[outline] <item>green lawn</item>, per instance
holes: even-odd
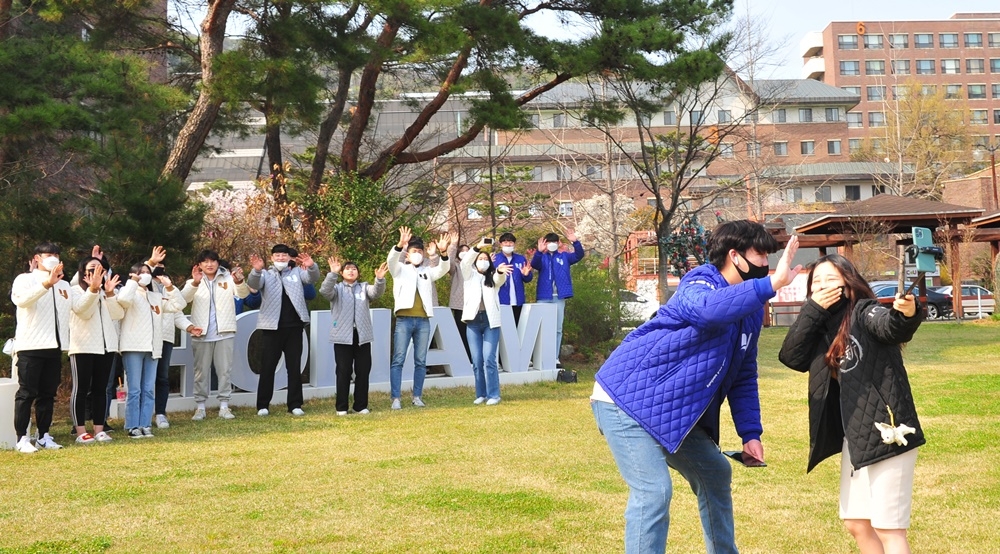
[[[372,396],[376,412],[368,416],[336,417],[332,401],[310,401],[306,418],[294,419],[283,413],[260,420],[247,409],[238,409],[236,421],[207,420],[196,424],[177,413],[171,428],[143,441],[120,438],[112,443],[27,455],[0,451],[0,552],[572,552],[620,552],[627,491],[595,426],[588,405],[594,367],[581,368],[579,385],[547,383],[505,388],[498,407],[473,406],[470,389],[427,390],[428,408],[389,413],[386,394]],[[905,352],[917,403],[928,440],[918,459],[911,540],[915,553],[998,552],[1000,533],[1000,324],[925,324]],[[734,469],[737,538],[743,553],[854,553],[853,544],[837,518],[838,464],[830,459],[806,476],[807,447],[806,376],[782,368],[775,357],[785,329],[768,329],[761,340],[761,388],[768,469]],[[672,509],[670,552],[704,552],[694,497],[678,477]],[[55,426],[57,440],[72,445],[65,419]],[[732,429],[723,427],[723,448],[740,447]]]

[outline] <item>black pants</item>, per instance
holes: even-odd
[[[371,353],[371,343],[359,344],[358,330],[354,329],[352,345],[342,344],[334,344],[334,352],[336,364],[336,410],[345,413],[348,409],[351,378],[353,373],[355,377],[354,382],[354,401],[353,408],[356,413],[368,408],[369,382],[372,362]]]
[[[283,327],[276,330],[262,330],[262,344],[263,356],[259,379],[256,406],[258,410],[268,408],[273,395],[275,371],[283,353],[288,377],[287,404],[287,410],[290,411],[303,406],[303,396],[301,374],[302,340],[303,325],[292,327]]]
[[[18,439],[26,435],[31,415],[31,408],[34,403],[37,429],[40,437],[50,430],[53,414],[54,398],[61,380],[61,356],[43,356],[33,355],[31,351],[23,351],[18,353],[17,363],[19,388],[15,395],[14,424]]]
[[[451,309],[453,316],[468,357],[471,361],[471,353],[466,332],[467,325],[462,319],[462,310]]]
[[[70,399],[72,420],[74,426],[84,426],[88,415],[88,407],[95,426],[104,426],[106,422],[106,387],[112,367],[115,353],[104,354],[75,354],[70,357],[73,385]]]
[[[165,415],[168,400],[170,392],[169,377],[170,360],[174,344],[163,340],[161,358],[158,360],[154,392],[154,414],[159,415]]]

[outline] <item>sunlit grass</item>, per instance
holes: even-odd
[[[495,407],[473,406],[471,389],[427,389],[428,408],[388,412],[388,396],[374,393],[372,415],[336,417],[332,400],[309,401],[305,419],[279,414],[263,419],[242,408],[234,421],[191,422],[183,413],[172,417],[172,427],[147,440],[119,439],[108,445],[74,446],[65,419],[53,426],[66,449],[29,456],[0,451],[0,552],[497,552],[620,552],[627,490],[593,421],[588,401],[594,367],[580,367],[580,384],[548,383],[503,388],[503,402]],[[928,441],[918,457],[911,542],[915,552],[997,552],[1000,505],[1000,324],[934,324],[924,325],[905,353],[915,396]],[[844,553],[856,550],[837,518],[838,463],[830,459],[806,476],[808,440],[806,376],[781,367],[776,357],[785,329],[768,329],[760,342],[761,390],[768,469],[735,468],[734,481],[738,541],[743,553]],[[671,552],[704,552],[694,496],[681,478],[676,476],[669,542]],[[722,447],[740,447],[729,423],[723,426]]]

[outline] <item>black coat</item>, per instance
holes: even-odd
[[[901,353],[901,344],[910,341],[922,321],[922,314],[919,305],[915,316],[909,318],[897,311],[868,299],[861,300],[854,307],[850,332],[851,344],[838,369],[839,381],[833,378],[824,358],[847,311],[845,303],[828,311],[809,298],[788,332],[779,354],[780,361],[791,369],[809,373],[810,452],[807,471],[811,471],[822,460],[841,452],[845,434],[853,468],[858,469],[913,449],[925,443],[923,432],[919,423]],[[884,444],[875,422],[890,423],[887,405],[892,409],[895,425],[905,424],[916,429],[915,433],[906,435],[907,445]]]

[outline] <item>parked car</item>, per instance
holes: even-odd
[[[621,316],[623,321],[646,321],[652,318],[658,310],[660,305],[657,301],[635,292],[624,289],[619,289],[619,295]]]
[[[928,319],[937,319],[951,317],[952,313],[952,299],[951,295],[946,295],[928,287],[926,295],[918,298],[922,305],[926,305]],[[891,306],[898,292],[898,281],[877,281],[869,283],[879,302]],[[904,288],[909,288],[911,284],[908,282],[904,284]],[[914,293],[918,289],[914,287]]]
[[[978,316],[980,313],[989,315],[993,313],[995,308],[995,300],[993,294],[987,289],[977,285],[964,284],[961,286],[962,304],[964,314],[968,316]],[[936,291],[949,296],[953,295],[953,286],[935,287]]]

